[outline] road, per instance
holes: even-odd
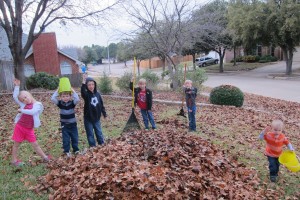
[[[300,76],[288,79],[283,80],[279,79],[272,79],[267,77],[271,74],[285,73],[285,62],[277,62],[277,64],[267,66],[249,71],[247,72],[218,74],[216,73],[208,75],[208,80],[204,84],[205,86],[214,87],[218,86],[222,84],[228,84],[236,86],[240,88],[244,92],[265,96],[285,100],[292,101],[300,103]],[[293,69],[300,68],[300,63],[294,63]]]
[[[249,71],[243,72],[233,72],[235,73],[226,72],[222,74],[216,73],[208,73],[208,80],[204,84],[205,86],[214,87],[224,84],[228,84],[236,86],[240,88],[244,92],[280,99],[285,100],[292,101],[300,103],[300,76],[293,78],[284,80],[267,78],[271,74],[285,73],[285,61],[281,61],[274,64],[270,65]],[[89,70],[88,73],[92,76],[98,76],[105,72],[113,76],[120,77],[126,72],[132,72],[132,61],[126,64],[129,67],[125,67],[124,63],[110,64],[111,65],[106,64],[94,66],[89,66]],[[293,64],[293,69],[297,69],[300,68],[300,61],[294,61]],[[160,76],[161,72],[161,68],[152,70]],[[142,69],[143,72],[146,69]]]

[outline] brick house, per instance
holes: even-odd
[[[34,41],[31,49],[28,53],[25,58],[24,67],[24,73],[26,77],[30,76],[36,72],[45,72],[54,75],[60,76],[73,74],[77,74],[80,72],[79,68],[83,63],[64,52],[58,49],[57,46],[56,36],[54,32],[47,33],[43,33]]]

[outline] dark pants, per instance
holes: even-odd
[[[96,121],[97,122],[92,122],[84,118],[84,124],[86,132],[88,142],[90,147],[92,147],[96,146],[96,142],[95,140],[94,133],[95,131],[96,138],[99,145],[105,144],[104,143],[104,139],[101,127],[101,123],[100,120]]]
[[[269,165],[270,177],[274,176],[274,177],[278,176],[279,168],[280,164],[278,158],[274,157],[266,156],[268,157]]]
[[[141,112],[143,119],[144,124],[146,129],[149,129],[149,121],[150,121],[152,128],[153,129],[157,128],[156,127],[154,120],[154,118],[152,112],[147,110],[141,109]]]
[[[79,151],[78,144],[78,134],[77,123],[71,123],[69,124],[65,123],[61,123],[62,132],[63,148],[65,153],[71,152],[70,151],[70,140],[72,146],[73,152]]]
[[[196,121],[195,117],[196,111],[196,106],[192,106],[194,107],[187,107],[188,116],[189,122],[189,130],[192,131],[196,131]]]

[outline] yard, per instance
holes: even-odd
[[[265,144],[257,139],[261,130],[275,118],[281,118],[285,123],[285,132],[300,156],[299,124],[300,114],[297,110],[300,104],[254,95],[246,94],[243,108],[215,106],[202,106],[197,108],[197,130],[196,134],[187,133],[186,119],[176,115],[181,106],[163,104],[156,102],[153,109],[155,119],[158,125],[158,130],[152,134],[139,131],[131,133],[121,133],[131,112],[130,100],[123,100],[108,96],[104,97],[105,104],[109,119],[102,119],[102,125],[108,144],[89,151],[83,125],[83,102],[79,104],[76,109],[80,139],[79,138],[80,149],[86,153],[75,158],[67,159],[62,155],[58,108],[50,102],[51,93],[33,94],[46,107],[41,117],[42,125],[36,132],[39,143],[44,150],[55,158],[50,164],[41,163],[28,144],[22,144],[19,154],[21,159],[28,164],[20,169],[10,166],[11,149],[12,143],[10,139],[13,129],[13,121],[18,109],[14,103],[11,95],[0,95],[1,112],[0,117],[0,138],[1,144],[0,163],[0,198],[5,200],[16,199],[69,199],[64,195],[71,195],[73,190],[70,184],[73,180],[81,183],[83,176],[76,174],[77,168],[84,177],[84,181],[80,186],[88,185],[91,190],[81,193],[91,197],[93,192],[100,197],[107,198],[114,194],[117,199],[124,198],[140,199],[138,197],[161,198],[168,193],[175,198],[184,199],[184,195],[189,192],[193,195],[200,195],[203,188],[212,193],[222,191],[225,199],[231,197],[226,188],[234,187],[239,183],[240,189],[236,189],[231,195],[240,195],[240,200],[243,196],[251,199],[258,199],[257,195],[261,195],[268,199],[300,199],[299,174],[290,172],[282,166],[278,183],[272,185],[268,179],[267,160],[263,154]],[[238,170],[241,175],[230,186],[231,180],[218,172],[219,167],[213,165],[207,166],[211,161],[205,157],[212,154],[195,155],[191,157],[193,149],[201,151],[204,149],[212,149],[217,159],[216,162],[222,161],[227,171]],[[173,157],[178,158],[173,164],[168,163],[160,148],[164,148],[168,137],[173,138],[174,153]],[[144,181],[148,183],[135,182],[136,171],[143,171],[151,174],[154,167],[156,180]],[[182,94],[165,92],[154,92],[154,99],[171,100],[180,100]],[[179,175],[172,181],[175,183],[186,183],[185,187],[179,184],[172,188],[167,183],[162,174],[176,173]],[[179,150],[184,146],[175,146],[185,141],[189,144],[191,140],[200,144],[190,150]],[[210,171],[198,181],[203,185],[198,185],[193,177],[198,177],[205,171],[199,170],[205,165]],[[202,166],[192,167],[192,175],[188,171],[197,158],[206,159]],[[136,154],[132,149],[135,142],[143,141],[149,148],[141,148],[136,146]],[[197,102],[208,103],[207,97],[201,95]],[[102,177],[94,184],[93,173]],[[204,184],[201,180],[217,180],[220,175],[219,180]],[[145,152],[147,157],[146,161],[136,160],[136,158],[145,157]],[[148,152],[151,146],[155,147],[155,153]],[[156,184],[156,188],[150,187],[149,184]],[[141,119],[140,112],[136,112],[139,119]],[[128,166],[137,170],[129,171]],[[99,166],[91,171],[92,166]],[[194,188],[202,188],[200,192]],[[59,190],[61,195],[54,193]],[[118,169],[112,173],[111,169]],[[122,173],[119,171],[122,165]],[[248,177],[244,180],[240,177]],[[253,180],[248,179],[251,175]],[[104,189],[99,191],[99,187]],[[98,185],[95,189],[94,185]]]

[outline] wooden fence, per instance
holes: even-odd
[[[13,66],[13,62],[7,61],[0,61],[0,90],[12,91],[13,89],[14,71]]]
[[[72,87],[81,87],[82,81],[82,74],[80,73],[76,73],[78,74],[74,74],[62,75],[59,77],[68,77],[70,81]]]

